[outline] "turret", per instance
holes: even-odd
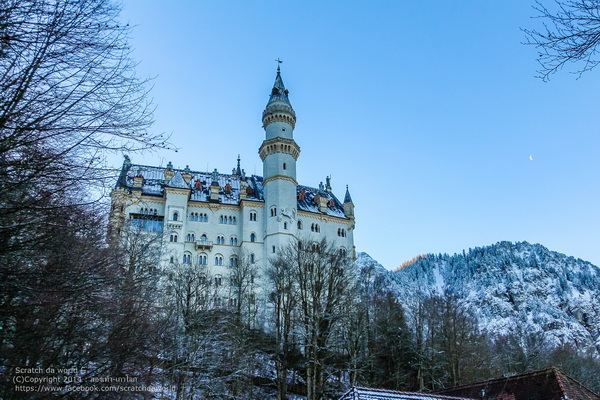
[[[263,189],[266,211],[265,223],[267,258],[271,256],[274,248],[286,246],[291,237],[295,237],[297,228],[296,169],[296,163],[301,150],[294,140],[293,133],[296,121],[296,116],[289,100],[289,93],[284,84],[281,76],[280,67],[278,66],[275,81],[267,104],[262,116],[263,127],[265,131],[265,138],[259,150],[259,154],[263,162]]]
[[[351,197],[349,192],[348,185],[346,185],[346,194],[345,194],[343,206],[344,206],[344,212],[347,217],[353,219],[354,217],[354,205]]]

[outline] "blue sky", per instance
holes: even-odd
[[[600,69],[583,75],[580,79],[563,69],[547,83],[535,78],[536,49],[522,44],[526,37],[519,28],[539,26],[529,0],[477,1],[252,1],[192,1],[124,0],[122,19],[134,26],[131,41],[140,76],[155,76],[152,96],[156,105],[154,132],[169,132],[179,152],[163,151],[132,156],[132,162],[159,165],[172,161],[176,167],[230,171],[239,152],[245,172],[263,174],[257,151],[264,137],[260,119],[275,77],[277,57],[283,59],[282,75],[298,117],[294,136],[303,151],[298,161],[298,181],[314,187],[331,174],[334,193],[342,199],[348,183],[356,208],[357,224],[355,242],[358,251],[365,251],[389,269],[422,253],[452,253],[505,240],[540,243],[550,248],[600,265],[600,138],[599,103]]]

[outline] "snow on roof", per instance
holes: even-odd
[[[139,175],[143,176],[142,193],[150,195],[163,195],[165,186],[178,188],[191,189],[190,200],[201,202],[208,202],[210,198],[210,185],[212,181],[212,173],[177,169],[172,169],[174,176],[168,183],[165,179],[166,167],[157,167],[133,164],[124,164],[120,179],[117,183],[118,186],[130,189],[134,188],[134,177]],[[218,180],[220,188],[219,193],[219,203],[237,205],[240,200],[241,175],[222,174],[218,173]],[[298,202],[298,209],[321,214],[314,199],[319,193],[319,189],[306,186],[298,185],[297,190],[298,195],[304,190],[305,195],[303,200]],[[252,175],[246,178],[246,184],[252,188],[252,194],[247,194],[247,200],[264,201],[263,192],[263,177]],[[346,218],[343,206],[337,198],[330,192],[321,192],[327,199],[327,207],[326,214],[335,217]],[[183,176],[187,173],[192,176],[188,184]],[[225,188],[229,184],[231,189],[226,193]],[[199,181],[202,185],[195,185]]]
[[[182,188],[186,189],[190,187],[189,186],[185,181],[181,173],[182,172],[177,171],[173,177],[168,183],[167,185],[170,187],[178,188]]]
[[[316,213],[320,213],[318,205],[315,200],[315,198],[319,193],[319,189],[301,185],[297,185],[297,193],[299,194],[304,190],[304,200],[300,200],[301,197],[298,197],[298,209]],[[346,219],[343,206],[335,196],[330,192],[321,192],[327,199],[327,204],[328,204],[326,213],[329,215]],[[332,204],[329,203],[333,200]]]
[[[472,400],[467,398],[452,397],[446,396],[412,392],[403,392],[384,389],[380,389],[360,387],[352,387],[349,391],[342,396],[339,400]]]

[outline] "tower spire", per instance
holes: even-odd
[[[344,200],[344,204],[352,204],[353,202],[351,197],[350,194],[349,189],[347,184],[346,186],[346,191]]]
[[[280,65],[283,61],[278,59],[276,61],[278,62],[276,79],[272,89],[268,104],[277,101],[283,101],[289,104],[289,100],[288,95],[289,93],[284,84],[281,75]]]
[[[292,130],[295,128],[296,116],[288,97],[289,93],[284,84],[281,75],[280,68],[281,60],[277,59],[278,66],[275,81],[271,90],[269,100],[264,111],[262,120],[264,129],[267,130],[270,124],[277,121],[288,123]],[[283,131],[278,131],[277,136],[284,131],[291,135],[291,130],[286,131],[283,128]],[[269,139],[272,136],[267,135]],[[288,136],[286,133],[284,136]]]

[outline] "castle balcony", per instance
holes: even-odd
[[[183,221],[177,220],[169,220],[167,223],[167,227],[170,229],[181,229],[183,226]]]
[[[213,246],[213,242],[212,241],[200,240],[195,242],[196,244],[196,249],[199,250],[211,250]]]

